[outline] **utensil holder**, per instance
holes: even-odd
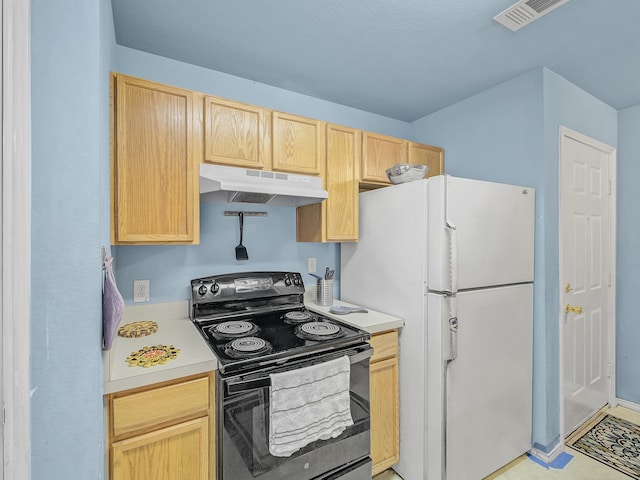
[[[317,281],[316,304],[320,306],[329,306],[333,305],[333,279],[318,279]]]

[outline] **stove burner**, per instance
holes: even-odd
[[[301,311],[290,311],[292,312],[287,312],[284,316],[285,323],[295,325],[309,321],[311,319],[311,315],[309,312]]]
[[[254,335],[259,332],[259,327],[252,322],[242,321],[227,321],[214,325],[208,329],[209,331],[215,338],[228,339],[248,336],[250,335]]]
[[[296,328],[295,332],[298,337],[310,340],[327,340],[341,337],[345,334],[341,327],[333,323],[316,321],[302,324],[297,327]]]
[[[234,340],[228,343],[224,346],[225,354],[233,358],[244,358],[257,356],[270,353],[273,349],[270,343],[258,337],[243,337]]]

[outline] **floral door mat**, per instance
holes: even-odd
[[[153,321],[139,321],[137,322],[129,323],[122,326],[118,329],[118,335],[128,338],[135,338],[147,336],[157,332],[158,328],[158,324]]]
[[[605,415],[591,428],[584,434],[568,441],[567,444],[574,449],[635,479],[640,480],[640,426],[610,415]]]
[[[126,359],[130,366],[140,366],[146,368],[157,365],[166,363],[171,360],[176,358],[180,350],[171,345],[167,346],[163,345],[156,345],[154,346],[144,347],[136,352],[132,352]]]

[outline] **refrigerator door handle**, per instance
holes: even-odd
[[[455,361],[457,357],[457,349],[458,321],[458,317],[450,317],[449,320],[449,331],[450,349],[450,353],[449,362]]]
[[[458,330],[457,303],[457,298],[453,295],[446,296],[449,311],[448,318],[448,330],[449,350],[445,360],[446,365],[456,360],[457,356]]]
[[[457,268],[457,230],[455,225],[447,219],[445,228],[447,233],[448,243],[448,264],[450,287],[449,293],[456,294],[458,289]]]

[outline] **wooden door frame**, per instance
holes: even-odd
[[[31,188],[30,167],[30,0],[1,0],[2,11],[2,154],[0,158],[2,185],[2,235],[1,242],[2,274],[2,306],[0,310],[0,322],[2,330],[2,388],[1,395],[4,420],[2,440],[2,451],[4,459],[2,474],[4,479],[26,479],[30,477],[30,310],[29,300],[30,280],[30,226],[31,222],[30,205]]]
[[[617,167],[616,148],[601,142],[561,125],[559,131],[558,192],[558,225],[560,225],[562,208],[563,194],[562,164],[563,160],[563,148],[566,137],[596,148],[609,156],[608,170],[610,183],[609,208],[609,232],[610,238],[609,267],[611,278],[611,284],[608,294],[608,350],[609,376],[608,401],[610,408],[617,404],[615,393],[615,377],[616,367],[615,360],[616,306],[615,302],[616,294],[616,238],[617,234],[616,221],[616,214],[617,204],[616,200],[617,182],[616,171]],[[564,447],[565,436],[571,432],[565,432],[564,422],[565,418],[564,375],[564,346],[563,321],[565,313],[562,308],[561,299],[563,295],[562,270],[563,261],[562,250],[562,230],[558,227],[559,247],[558,279],[559,303],[558,327],[559,331],[559,353],[560,435],[560,444]]]

